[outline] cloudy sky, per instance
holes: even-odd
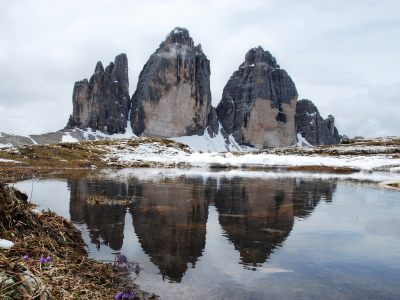
[[[65,126],[72,111],[72,94],[74,82],[92,76],[97,61],[102,61],[104,66],[121,53],[126,53],[129,61],[130,95],[135,91],[138,76],[145,63],[170,31],[178,26],[187,28],[196,44],[201,43],[204,52],[211,62],[211,87],[214,107],[220,102],[223,88],[230,76],[244,60],[245,53],[251,48],[259,45],[276,57],[278,63],[289,73],[296,85],[300,99],[306,98],[312,100],[324,118],[330,114],[334,115],[340,135],[374,137],[400,134],[400,0],[329,0],[248,0],[148,0],[144,1],[126,0],[70,0],[66,1],[52,0],[0,0],[0,132],[26,135],[59,130]]]

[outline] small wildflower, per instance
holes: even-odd
[[[44,263],[45,261],[45,259],[43,257],[42,255],[39,261],[39,263]]]
[[[24,259],[29,260],[30,260],[29,255],[27,254],[24,256],[23,257]]]
[[[117,261],[119,264],[128,263],[127,257],[125,255],[121,254],[117,256]]]
[[[119,292],[115,297],[115,299],[120,300],[121,300],[123,296],[122,292]]]
[[[50,262],[51,260],[51,258],[49,254],[46,259],[46,262]]]
[[[122,299],[128,299],[134,297],[134,295],[133,291],[129,291],[131,290],[127,291],[122,295]]]

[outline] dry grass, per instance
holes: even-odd
[[[392,187],[400,189],[400,182],[396,182],[398,183],[389,183],[388,185]]]
[[[22,147],[12,148],[15,150],[3,149],[0,153],[0,158],[5,159],[18,161],[18,164],[1,162],[0,166],[4,167],[5,166],[9,167],[12,165],[18,167],[35,167],[42,166],[56,168],[81,168],[90,167],[91,165],[102,166],[106,166],[107,164],[101,160],[101,155],[107,152],[91,146],[90,142],[82,142],[80,143],[64,143],[45,145],[21,146]]]
[[[128,139],[108,139],[96,141],[86,141],[75,143],[61,143],[45,145],[34,145],[6,148],[0,148],[0,159],[17,161],[19,163],[9,162],[0,162],[0,168],[91,168],[92,166],[101,167],[110,167],[110,163],[104,160],[105,154],[109,154],[109,145],[115,149],[120,150],[126,149],[127,147],[134,148],[144,144],[158,144],[169,148],[173,148],[181,150],[187,153],[191,153],[187,145],[167,139],[151,138],[130,138]],[[137,163],[131,167],[151,167],[151,164]]]
[[[349,174],[361,171],[353,168],[343,167],[321,166],[319,165],[312,165],[310,166],[299,166],[289,167],[285,168],[285,170],[290,171],[307,171],[312,172],[331,173]]]
[[[21,180],[25,180],[41,176],[46,174],[50,174],[54,171],[50,169],[32,168],[15,168],[8,167],[10,168],[1,168],[0,171],[0,181],[2,180],[7,182],[9,183],[16,182]]]
[[[119,273],[111,264],[104,264],[88,258],[85,241],[81,238],[81,233],[70,222],[50,211],[46,211],[41,214],[32,211],[32,205],[20,199],[11,197],[11,191],[6,189],[0,183],[0,238],[10,240],[16,244],[10,249],[0,250],[0,270],[5,271],[7,276],[12,278],[17,284],[10,287],[0,286],[0,299],[35,299],[46,291],[42,290],[30,295],[22,295],[18,287],[22,280],[21,273],[27,270],[33,273],[44,285],[54,299],[107,299],[112,298],[120,291],[126,288],[132,289],[139,295],[146,295],[137,290],[137,286]],[[51,255],[52,263],[47,265],[39,263],[40,257]],[[27,253],[32,260],[22,259]]]
[[[120,199],[110,198],[104,195],[96,195],[88,198],[87,202],[92,205],[98,206],[99,205],[127,205],[133,202],[133,200],[124,198],[125,199]]]

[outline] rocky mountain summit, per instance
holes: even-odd
[[[89,81],[86,79],[75,83],[73,91],[73,112],[66,127],[71,129],[77,127],[83,129],[90,128],[93,130],[98,130],[108,134],[121,133],[125,133],[129,116],[130,102],[129,91],[128,62],[126,54],[123,53],[115,57],[114,63],[111,62],[105,69],[100,61],[96,65],[95,71]]]
[[[245,56],[245,60],[233,74],[224,88],[222,99],[216,109],[218,117],[223,127],[228,133],[233,135],[238,143],[255,147],[260,149],[264,148],[288,146],[294,145],[297,141],[294,116],[296,111],[296,104],[298,96],[295,84],[285,70],[281,69],[272,55],[260,46],[249,50]]]
[[[66,127],[59,131],[40,135],[20,136],[0,133],[0,147],[30,144],[42,144],[113,138],[146,137],[171,138],[205,152],[239,151],[248,146],[260,149],[298,145],[328,145],[340,143],[340,138],[333,115],[323,120],[313,102],[304,99],[299,101],[295,84],[286,71],[281,69],[275,58],[260,46],[251,49],[246,53],[244,61],[230,78],[224,88],[222,98],[216,109],[211,106],[210,72],[210,62],[199,43],[196,47],[186,28],[177,27],[169,33],[156,51],[152,54],[140,73],[136,90],[130,100],[129,93],[128,62],[126,54],[120,54],[105,69],[99,61],[89,81],[85,79],[75,83],[72,96],[73,110]]]
[[[160,137],[164,138],[197,135],[202,135],[208,124],[214,125],[214,130],[218,126],[211,105],[210,76],[210,62],[203,52],[200,44],[195,47],[187,29],[177,27],[167,35],[166,39],[149,59],[140,74],[137,88],[132,97],[131,125],[134,134],[138,136]]]
[[[321,117],[319,112],[316,106],[311,101],[306,99],[302,99],[297,102],[296,114],[295,115],[296,127],[297,133],[301,134],[311,145],[328,145],[339,144],[340,142],[338,131],[334,124],[334,118],[331,114],[325,120]]]

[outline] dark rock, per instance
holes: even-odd
[[[111,62],[109,66],[104,70],[102,63],[98,62],[95,69],[95,72],[89,81],[86,79],[75,83],[73,94],[73,113],[70,118],[66,128],[71,128],[78,127],[82,129],[90,128],[110,134],[117,133],[125,133],[127,124],[130,106],[128,70],[128,62],[126,54],[121,54],[115,57],[114,63]]]
[[[349,139],[350,138],[346,135],[341,135],[339,136],[340,138],[341,143],[343,141],[348,141]]]
[[[321,117],[317,108],[310,100],[304,99],[298,101],[297,104],[295,119],[296,123],[296,127],[297,133],[301,134],[311,145],[329,145],[338,144],[340,140],[337,128],[334,125],[334,117],[330,115],[326,120]]]
[[[335,143],[338,144],[340,143],[340,137],[337,128],[335,127],[334,118],[332,115],[328,115],[328,118],[324,120],[331,133],[335,140]]]
[[[133,132],[139,136],[168,137],[175,137],[193,135],[202,135],[209,123],[213,131],[217,129],[218,124],[211,106],[210,75],[210,63],[203,51],[200,44],[196,47],[186,28],[175,28],[166,38],[145,65],[140,74],[137,88],[132,98],[131,124]]]
[[[356,136],[353,138],[354,140],[359,139],[366,139],[364,137],[360,136]]]
[[[222,126],[228,133],[233,135],[236,141],[240,144],[263,148],[295,145],[297,141],[294,118],[298,94],[294,83],[286,71],[276,64],[276,60],[270,53],[259,46],[248,51],[245,57],[245,62],[240,65],[238,70],[234,72],[224,89],[222,99],[216,109],[218,117]]]

